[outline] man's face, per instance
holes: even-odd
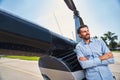
[[[82,38],[86,40],[89,40],[90,38],[90,33],[88,28],[86,27],[80,29],[80,33],[78,34],[80,38]]]

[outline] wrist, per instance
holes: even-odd
[[[102,60],[103,60],[102,56],[100,56],[99,59]]]

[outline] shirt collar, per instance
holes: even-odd
[[[86,43],[82,38],[81,42],[84,44],[86,44]],[[90,38],[90,43],[93,42],[93,38]]]

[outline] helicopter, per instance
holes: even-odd
[[[4,11],[0,10],[0,38],[1,36],[0,43],[0,54],[3,55],[17,55],[32,56],[36,56],[40,57],[39,61],[38,62],[40,70],[41,73],[44,79],[45,80],[85,80],[84,70],[82,68],[79,63],[77,59],[76,53],[74,51],[75,47],[77,43],[74,41],[53,32],[43,27],[32,23],[28,21],[24,20],[9,13]],[[75,22],[76,30],[79,25],[83,25],[84,23],[82,19],[79,14],[79,12],[76,8],[74,2],[71,0],[64,0],[69,9],[73,11]]]

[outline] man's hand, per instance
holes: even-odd
[[[111,58],[113,58],[113,55],[110,51],[109,53],[106,53],[98,58],[101,60],[105,60]]]
[[[85,57],[80,57],[79,60],[84,61],[89,60]]]

